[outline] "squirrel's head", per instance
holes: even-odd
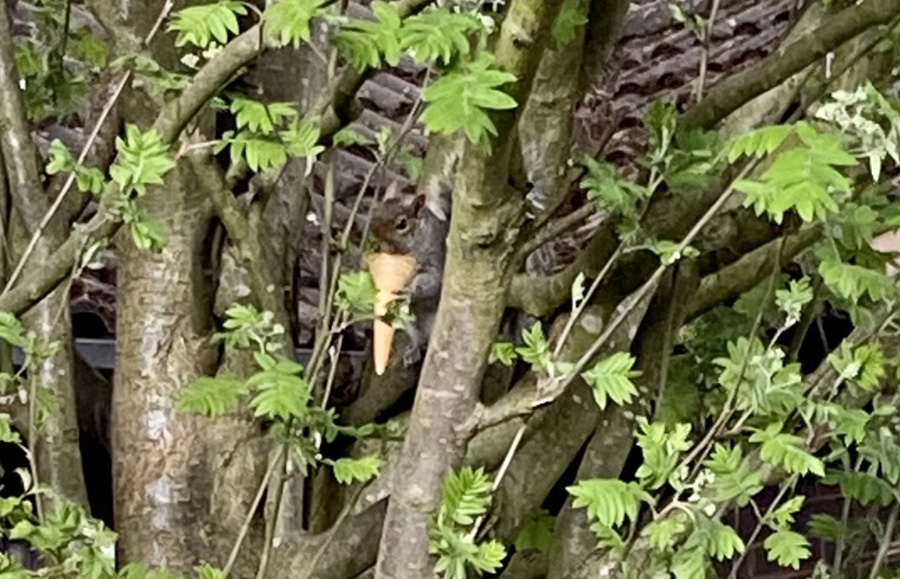
[[[382,246],[383,251],[395,253],[410,253],[421,212],[425,206],[425,195],[407,195],[401,194],[395,182],[388,187],[384,198],[378,205],[373,213],[371,229],[373,234]]]

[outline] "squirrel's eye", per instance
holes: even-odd
[[[406,217],[399,217],[395,224],[395,227],[397,231],[402,233],[406,231],[408,227],[408,221]]]

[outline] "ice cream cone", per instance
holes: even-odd
[[[385,315],[391,302],[397,299],[398,295],[412,279],[415,274],[417,265],[415,260],[412,256],[382,253],[368,255],[367,264],[377,290],[374,307],[376,316],[380,317]],[[373,352],[376,374],[381,375],[385,372],[390,356],[393,337],[395,330],[391,325],[380,319],[376,319],[373,330]]]

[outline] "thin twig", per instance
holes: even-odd
[[[728,579],[736,579],[738,570],[750,551],[751,546],[758,536],[765,524],[765,519],[771,515],[784,497],[787,491],[793,484],[798,476],[794,475],[782,484],[777,495],[767,510],[765,515],[761,517],[757,511],[758,520],[756,525],[750,536],[746,542],[746,547],[732,566]]]
[[[344,336],[342,334],[338,334],[336,342],[331,353],[331,365],[325,387],[321,404],[322,408],[325,409],[332,390],[336,374]]]
[[[835,546],[835,553],[832,568],[833,568],[834,576],[839,577],[843,561],[843,552],[845,547],[846,531],[849,519],[851,505],[851,501],[848,497],[843,497],[843,501],[841,517],[841,527],[842,532],[838,534]],[[860,471],[864,458],[861,454],[857,459],[853,469],[854,472]]]
[[[713,2],[709,18],[704,29],[703,42],[703,48],[701,56],[701,61],[697,89],[697,103],[702,102],[705,82],[707,74],[711,40],[712,30],[716,20],[720,4],[720,0],[713,0]]]
[[[900,504],[895,504],[890,512],[879,547],[878,552],[869,575],[869,579],[876,579],[885,560],[890,546],[898,516],[900,512]]]
[[[275,530],[279,515],[282,500],[284,483],[284,476],[277,477],[277,483],[272,490],[273,494],[272,505],[273,503],[273,511],[271,517],[266,517],[265,526],[265,536],[263,548],[257,573],[256,579],[264,579],[266,575],[273,545],[273,541]],[[283,476],[286,465],[287,453],[281,452],[277,457],[273,457],[273,462],[276,465],[272,472],[280,471]]]
[[[38,437],[37,430],[37,389],[39,380],[37,376],[29,375],[28,440],[28,451],[30,458],[32,481],[33,488],[36,488],[39,484],[37,461],[37,441]],[[34,498],[36,514],[38,520],[42,520],[42,500],[40,494],[36,493]]]
[[[558,393],[563,392],[575,379],[599,351],[609,340],[617,329],[622,325],[631,313],[630,308],[623,311],[605,327],[603,332],[593,343],[576,363],[572,370],[557,388]],[[675,253],[681,254],[700,232],[726,203],[734,191],[734,184],[745,176],[756,166],[756,162],[747,164],[736,179],[730,183],[725,190],[693,227],[677,246]],[[633,304],[639,304],[656,285],[663,274],[668,268],[669,264],[663,263],[640,288],[633,296]]]
[[[743,381],[749,361],[749,356],[745,356],[742,362],[735,388],[730,393],[717,420],[701,441],[681,462],[678,468],[683,468],[688,465],[699,456],[704,456],[712,442],[733,414],[734,410],[733,406]],[[774,290],[774,282],[780,269],[781,253],[784,245],[782,237],[773,267],[763,304],[757,312],[755,319],[748,336],[748,340],[752,340],[761,326],[765,305],[769,300]],[[702,459],[695,468],[695,473]]]
[[[523,437],[527,426],[523,424],[518,429],[508,449],[503,461],[494,478],[491,491],[496,492],[506,473],[515,455]],[[477,536],[480,529],[486,517],[483,513],[475,522],[470,533],[471,538]]]
[[[360,485],[351,498],[341,511],[334,523],[328,531],[327,535],[307,565],[303,579],[311,579],[319,562],[328,548],[332,543],[337,532],[351,512],[353,507],[365,489],[369,485],[364,483]]]
[[[623,253],[624,244],[619,244],[614,252],[607,261],[590,286],[582,299],[569,317],[557,342],[553,355],[554,357],[558,357],[569,335],[573,329],[575,324],[579,318],[604,279]]]
[[[284,451],[284,446],[279,446],[276,457],[270,464],[259,487],[256,495],[251,505],[248,509],[244,522],[241,527],[237,538],[233,546],[222,572],[222,578],[224,579],[228,577],[237,559],[241,547],[248,533],[255,514],[266,492],[270,479],[276,468],[280,463],[281,455]]]
[[[548,223],[524,242],[518,251],[522,255],[528,255],[545,244],[584,220],[598,212],[598,210],[594,204],[589,202],[578,209],[554,221]]]

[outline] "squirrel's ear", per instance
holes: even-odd
[[[413,215],[418,215],[420,211],[424,208],[426,202],[426,198],[424,194],[418,194],[414,199],[411,206]]]

